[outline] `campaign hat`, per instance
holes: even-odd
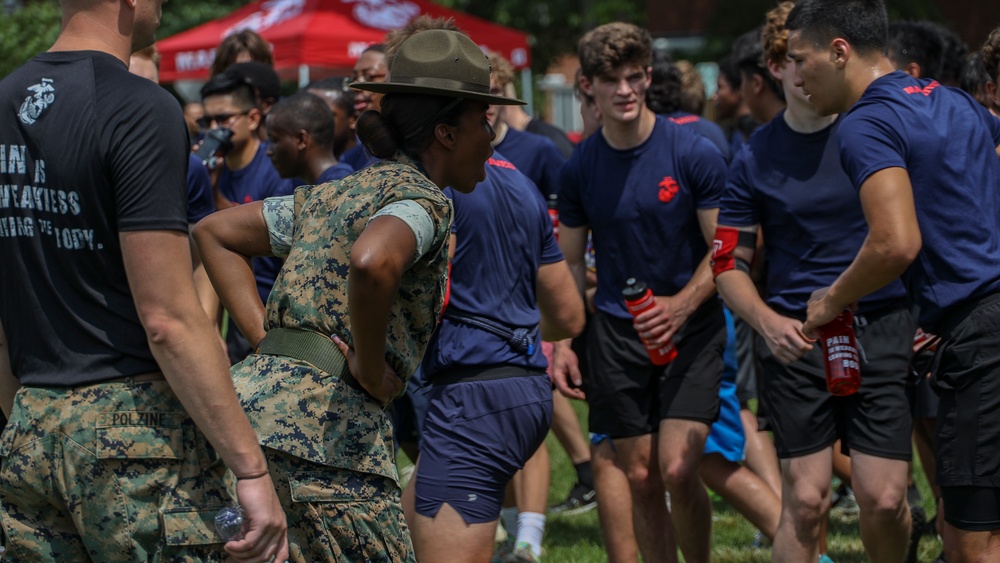
[[[512,98],[490,94],[490,75],[491,69],[487,56],[474,42],[461,32],[446,30],[428,30],[413,35],[400,45],[390,63],[389,80],[384,82],[356,82],[351,84],[351,88],[384,94],[398,93],[436,95],[474,100],[496,105],[522,105],[526,102]]]

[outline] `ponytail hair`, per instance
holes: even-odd
[[[416,158],[433,143],[435,126],[440,123],[456,126],[466,107],[467,100],[443,96],[416,94],[386,94],[381,101],[381,111],[369,110],[362,113],[357,122],[356,129],[363,145],[375,158],[386,159],[391,157],[400,150],[412,157]]]

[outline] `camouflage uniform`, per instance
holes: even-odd
[[[4,456],[0,478],[4,491],[4,530],[7,536],[5,561],[57,562],[98,561],[224,561],[226,556],[214,527],[213,516],[231,502],[232,483],[226,468],[195,425],[165,381],[99,383],[72,388],[22,387],[16,396],[13,416],[0,441],[0,456]]]
[[[301,360],[283,356],[253,354],[231,370],[245,410],[258,435],[288,518],[293,561],[395,561],[414,560],[409,533],[402,516],[390,421],[378,403],[363,391],[344,366],[336,373],[326,373]],[[380,162],[338,182],[296,190],[291,250],[267,303],[267,328],[298,328],[339,337],[351,345],[347,282],[351,248],[372,216],[389,203],[409,199],[419,204],[431,218],[435,234],[428,252],[404,272],[397,298],[393,302],[387,331],[386,360],[405,383],[419,363],[436,324],[445,293],[452,206],[441,190],[422,174],[412,160],[400,153],[391,161]]]

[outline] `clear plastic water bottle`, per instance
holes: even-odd
[[[242,539],[243,531],[244,514],[242,508],[238,505],[228,507],[224,508],[217,513],[214,519],[215,521],[216,530],[225,542]]]

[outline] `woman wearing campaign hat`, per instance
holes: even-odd
[[[290,550],[294,561],[413,561],[412,543],[401,512],[390,425],[383,409],[401,391],[418,364],[433,331],[444,300],[452,206],[440,190],[447,186],[468,193],[484,178],[493,132],[486,120],[487,104],[511,104],[519,101],[489,95],[489,67],[485,55],[471,40],[457,32],[435,31],[420,34],[403,43],[391,63],[392,81],[379,83],[356,83],[353,87],[385,93],[381,112],[367,111],[358,122],[359,135],[370,152],[383,160],[338,182],[297,190],[294,197],[269,199],[219,212],[202,221],[194,233],[207,268],[225,306],[251,342],[257,342],[257,352],[232,368],[233,380],[267,457],[270,471],[288,517]],[[265,308],[259,306],[247,257],[264,254],[288,256]]]

